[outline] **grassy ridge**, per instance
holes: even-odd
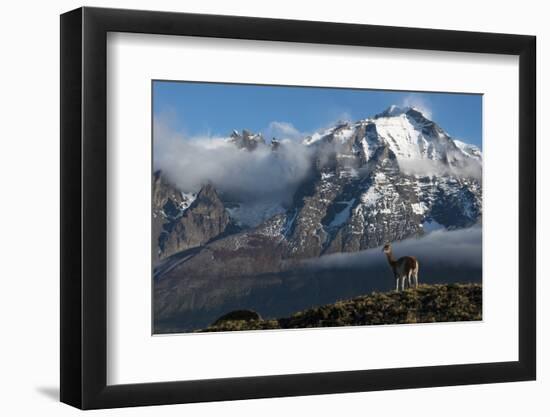
[[[307,328],[365,325],[396,324],[482,320],[482,284],[445,284],[443,285],[422,285],[415,289],[408,289],[402,292],[375,293],[298,312],[289,317],[276,319],[240,320],[230,320],[220,321],[200,331],[205,332],[247,330]]]

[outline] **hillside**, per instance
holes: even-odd
[[[218,320],[212,325],[200,331],[207,332],[242,330],[285,329],[367,325],[424,323],[433,322],[471,321],[482,320],[482,284],[439,284],[437,285],[422,285],[416,289],[408,289],[402,292],[375,293],[318,307],[295,313],[291,317],[265,320],[261,319],[243,320]]]

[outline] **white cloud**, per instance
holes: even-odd
[[[433,115],[431,108],[427,100],[424,99],[417,95],[407,95],[403,100],[401,106],[404,107],[415,107],[423,113],[426,118],[431,119]]]
[[[446,165],[439,161],[426,159],[400,159],[398,163],[403,172],[410,175],[432,176],[451,175],[459,173],[461,176],[465,176],[473,178],[481,179],[482,173],[482,165],[479,159],[468,158],[464,158],[460,160],[460,165],[456,167]]]
[[[482,226],[475,226],[470,228],[455,230],[438,229],[419,238],[411,238],[398,242],[391,242],[396,257],[407,255],[416,257],[422,265],[428,265],[433,266],[444,265],[449,268],[464,267],[482,268]],[[339,253],[327,255],[313,261],[308,261],[309,266],[316,269],[335,268],[362,268],[386,265],[386,258],[381,252],[381,247],[352,253]]]
[[[308,173],[311,166],[311,150],[294,141],[285,141],[284,146],[280,147],[277,152],[273,152],[270,146],[259,147],[252,152],[238,148],[228,141],[228,138],[207,136],[189,137],[170,128],[170,124],[164,118],[154,118],[154,169],[163,171],[164,175],[182,191],[196,192],[207,182],[213,183],[217,190],[231,200],[256,204],[261,201],[284,206],[289,203],[297,187]],[[295,132],[290,124],[278,123],[276,128],[282,128],[291,133]]]
[[[268,126],[262,133],[268,141],[274,138],[281,140],[293,140],[297,141],[308,135],[307,133],[299,131],[298,129],[294,127],[291,123],[278,121],[272,121]]]
[[[348,112],[344,111],[338,115],[333,122],[330,123],[329,126],[332,126],[339,122],[353,122],[351,114]]]

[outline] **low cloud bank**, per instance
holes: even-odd
[[[169,180],[182,190],[189,192],[196,192],[207,182],[212,182],[218,190],[229,198],[240,202],[269,200],[274,204],[284,205],[289,203],[297,187],[308,173],[311,165],[311,150],[292,140],[286,140],[277,152],[273,152],[269,146],[259,147],[252,152],[238,148],[227,142],[227,138],[210,136],[200,137],[187,137],[174,131],[162,120],[154,120],[154,168],[162,170]],[[270,127],[274,130],[285,130],[287,138],[297,135],[291,125],[278,124]]]
[[[450,175],[454,175],[458,174],[472,178],[481,179],[482,173],[482,165],[478,161],[466,159],[462,162],[462,166],[459,168],[445,165],[442,163],[437,161],[425,159],[401,159],[399,161],[399,165],[405,174],[414,175],[427,176]]]
[[[470,228],[450,231],[446,230],[436,230],[420,238],[411,238],[398,242],[392,243],[394,254],[396,258],[403,256],[414,256],[419,260],[421,272],[424,265],[433,268],[467,268],[482,269],[482,229],[479,225]],[[318,270],[335,268],[340,269],[359,269],[386,266],[387,261],[385,255],[381,252],[381,248],[377,248],[353,253],[341,253],[326,255],[314,260],[307,261],[306,266]]]

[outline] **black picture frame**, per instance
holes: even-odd
[[[532,380],[536,378],[536,135],[536,38],[532,36],[272,19],[96,8],[84,7],[61,15],[61,337],[61,401],[82,409],[89,409],[321,394]],[[505,362],[265,376],[107,386],[107,319],[106,304],[107,182],[106,41],[108,32],[121,32],[294,42],[517,55],[519,62],[519,361]]]

